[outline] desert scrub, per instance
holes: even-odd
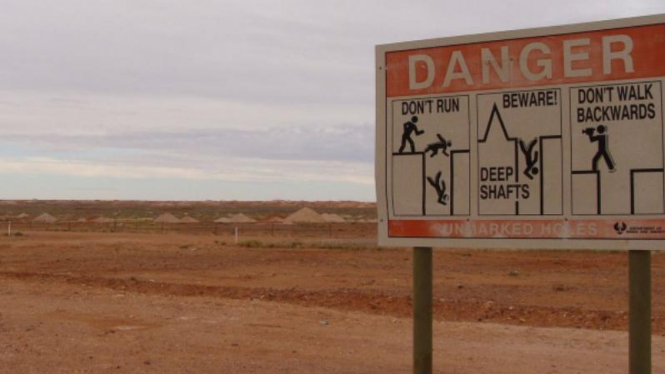
[[[252,239],[248,240],[240,241],[237,245],[244,248],[266,248],[289,249],[299,249],[304,248],[338,250],[378,250],[377,246],[371,245],[369,246],[360,244],[348,243],[331,243],[303,242],[298,240],[281,242],[265,242],[258,240]]]
[[[287,248],[303,248],[304,244],[302,242],[295,240],[297,241],[287,242],[289,243],[284,243],[286,249]]]
[[[257,240],[251,239],[253,240],[248,240],[240,241],[238,244],[239,247],[248,248],[289,248],[287,249],[303,248],[304,244],[300,241],[282,242],[275,242],[267,243]]]
[[[264,243],[258,240],[243,240],[245,241],[240,241],[238,244],[239,247],[250,248],[262,248],[266,247]]]

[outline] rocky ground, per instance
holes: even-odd
[[[406,249],[377,250],[368,238],[356,241],[308,241],[296,244],[290,239],[258,238],[236,246],[229,237],[209,235],[80,233],[50,233],[28,232],[23,237],[0,238],[0,373],[355,373],[402,373],[411,371],[411,253]],[[439,373],[627,373],[627,257],[625,253],[439,250],[435,252],[435,365]],[[665,256],[653,256],[654,373],[665,372]]]

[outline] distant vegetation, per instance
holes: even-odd
[[[350,250],[373,249],[379,249],[374,245],[365,245],[354,242],[345,243],[320,241],[313,241],[303,242],[299,240],[291,241],[285,241],[267,242],[251,239],[253,240],[245,240],[238,243],[238,247],[249,248],[282,248],[287,249],[306,248],[329,249],[345,249]]]

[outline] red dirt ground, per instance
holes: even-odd
[[[0,350],[0,373],[92,373],[103,372],[216,373],[237,372],[268,373],[285,372],[395,373],[410,371],[411,255],[409,249],[379,249],[366,243],[311,241],[302,248],[241,247],[230,244],[232,238],[209,235],[27,232],[25,236],[0,239]],[[435,254],[434,306],[437,332],[435,339],[437,365],[451,372],[523,373],[626,372],[627,348],[627,253],[437,250]],[[665,256],[653,256],[654,372],[665,372],[662,354],[665,350]],[[257,238],[267,245],[275,238]],[[287,240],[272,246],[292,246]]]

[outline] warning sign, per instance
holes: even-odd
[[[571,111],[572,215],[655,215],[665,213],[663,158],[663,130],[661,81],[646,81],[570,88]]]
[[[665,15],[587,24],[412,42],[377,47],[377,148],[376,167],[380,245],[555,248],[662,249],[665,238],[665,139],[662,90],[665,73]]]
[[[563,214],[562,205],[563,183],[561,94],[559,88],[546,90],[529,90],[477,95],[478,115],[478,139],[477,143],[478,165],[478,215],[559,215]]]
[[[469,149],[470,145],[470,115],[469,96],[441,96],[428,99],[396,100],[392,102],[392,115],[394,122],[392,137],[392,193],[393,211],[396,216],[440,216],[469,215],[470,171]]]

